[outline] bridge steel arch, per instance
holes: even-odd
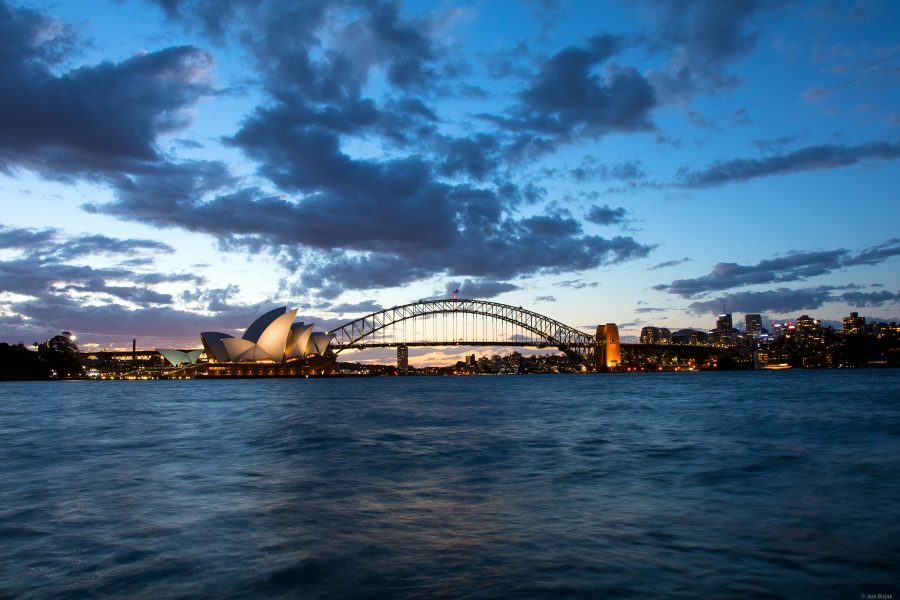
[[[485,345],[556,347],[577,363],[592,364],[597,344],[596,338],[552,318],[515,306],[489,301],[466,299],[440,299],[436,300],[424,300],[375,312],[345,324],[330,331],[334,336],[331,347],[336,354],[343,350],[408,345],[416,346]],[[461,314],[477,315],[511,324],[535,335],[538,339],[525,342],[517,340],[468,340],[438,339],[423,341],[378,341],[376,336],[391,326],[412,319]]]

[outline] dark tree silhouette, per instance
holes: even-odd
[[[43,379],[50,376],[51,367],[38,353],[27,348],[21,343],[14,345],[0,343],[0,379]]]
[[[84,375],[84,369],[78,358],[79,350],[70,333],[65,332],[37,345],[37,355],[49,365],[52,377],[63,378],[78,377]]]

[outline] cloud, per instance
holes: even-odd
[[[662,262],[653,265],[648,268],[648,270],[656,270],[680,265],[691,261],[692,259],[688,257],[685,257],[681,259],[675,259]]]
[[[569,172],[578,183],[596,179],[605,180],[613,180],[632,181],[647,178],[644,170],[642,161],[625,161],[608,166],[600,163],[595,157],[589,155],[584,157],[580,165]]]
[[[171,295],[156,291],[146,286],[175,281],[201,283],[203,278],[190,274],[167,274],[137,271],[126,266],[100,267],[73,263],[72,261],[91,261],[96,257],[114,258],[124,254],[133,256],[137,253],[157,254],[174,252],[171,247],[161,242],[143,239],[118,239],[100,235],[68,235],[55,228],[35,229],[0,226],[0,248],[11,252],[15,255],[0,261],[0,290],[35,297],[47,295],[100,294],[138,304],[172,304]]]
[[[591,37],[585,44],[568,46],[543,62],[527,87],[519,93],[519,104],[511,108],[507,116],[483,115],[484,119],[520,136],[510,149],[513,153],[523,155],[550,150],[555,144],[585,138],[594,139],[613,132],[650,130],[653,126],[648,113],[657,105],[653,88],[636,69],[607,61],[621,48],[622,40],[609,34]],[[593,72],[602,62],[606,64],[601,75]]]
[[[159,339],[179,339],[182,344],[193,338],[203,325],[212,323],[213,317],[175,308],[176,301],[172,294],[154,287],[160,284],[177,283],[189,285],[192,291],[181,294],[179,300],[200,310],[214,312],[220,320],[230,323],[230,315],[237,314],[239,326],[245,326],[259,310],[227,305],[223,300],[237,290],[203,290],[204,278],[196,273],[161,273],[154,270],[153,256],[174,251],[169,245],[153,240],[112,238],[101,235],[74,235],[52,228],[37,229],[0,226],[0,248],[5,252],[0,264],[0,287],[5,293],[0,303],[0,339],[39,341],[63,329],[92,334],[87,340],[102,341],[107,336],[154,336]],[[117,264],[116,259],[121,256],[131,257]]]
[[[691,2],[658,2],[659,25],[657,30],[645,36],[645,43],[651,50],[669,53],[670,57],[663,68],[651,71],[647,76],[664,102],[687,102],[698,92],[710,93],[733,88],[740,83],[740,79],[725,72],[725,67],[750,53],[756,46],[760,34],[751,27],[763,4],[754,0],[739,2],[725,2],[718,0],[703,0]]]
[[[546,302],[555,303],[556,301],[556,297],[552,295],[542,295],[540,296],[536,296],[535,298],[535,302]]]
[[[454,176],[460,174],[465,174],[479,181],[483,180],[497,169],[502,159],[500,142],[495,136],[483,133],[479,133],[467,138],[452,139],[447,141],[443,161],[439,167],[439,172],[446,176]]]
[[[112,181],[117,196],[112,202],[86,205],[87,210],[162,227],[177,227],[210,235],[225,249],[269,252],[294,272],[285,277],[284,291],[315,291],[322,298],[337,298],[344,290],[399,286],[436,275],[496,281],[540,273],[575,272],[646,256],[654,246],[623,236],[609,238],[585,234],[578,220],[555,209],[536,209],[519,218],[515,206],[543,201],[545,190],[516,180],[507,172],[511,143],[522,130],[474,131],[458,138],[437,132],[441,118],[427,102],[442,84],[436,74],[447,61],[434,18],[404,17],[393,2],[260,5],[236,0],[220,13],[221,23],[215,25],[201,20],[211,9],[205,0],[178,2],[171,0],[161,3],[168,18],[197,23],[211,35],[240,40],[255,57],[266,98],[248,114],[237,131],[223,141],[256,163],[260,187],[242,186],[222,163],[207,161],[160,162],[117,175]],[[630,80],[641,80],[638,72],[607,64],[602,78],[591,71],[618,51],[618,39],[600,35],[551,57],[519,95],[520,105],[511,115],[551,137],[569,135],[553,129],[550,120],[585,135],[646,125],[644,108],[631,109]],[[358,141],[381,145],[391,151],[380,154],[352,155],[350,149]],[[369,80],[377,76],[387,90],[380,97],[367,97]],[[562,95],[552,88],[558,81],[575,85]]]
[[[155,193],[155,183],[137,177],[117,201],[90,209],[162,226],[178,226],[212,235],[230,247],[285,249],[300,245],[312,249],[295,262],[303,267],[302,286],[319,289],[334,283],[342,289],[395,286],[440,273],[501,279],[539,272],[579,271],[646,256],[653,247],[622,236],[607,238],[584,234],[578,221],[565,213],[547,212],[520,219],[504,215],[504,200],[493,190],[445,184],[431,178],[428,164],[414,158],[378,163],[339,155],[334,159],[343,163],[342,177],[326,168],[305,170],[305,175],[321,177],[318,185],[306,179],[296,185],[308,186],[309,195],[298,200],[246,190],[205,200],[191,197],[195,190],[205,190],[207,179],[216,185],[219,177],[215,168],[211,174],[178,172],[167,183],[168,194]],[[321,148],[317,160],[327,160]],[[291,168],[305,159],[298,155]]]
[[[854,146],[828,144],[808,147],[785,154],[758,159],[734,159],[715,163],[701,170],[682,169],[677,176],[677,186],[692,189],[704,189],[763,177],[815,170],[824,170],[847,166],[866,160],[892,160],[900,158],[900,142],[872,142]]]
[[[796,289],[778,288],[774,290],[757,292],[742,292],[729,294],[713,299],[697,301],[690,304],[688,310],[696,315],[707,314],[719,314],[724,310],[728,312],[749,313],[769,312],[778,314],[782,314],[819,308],[824,304],[835,300],[832,294],[833,286],[820,286],[811,288]]]
[[[341,314],[352,313],[372,313],[377,312],[383,309],[383,305],[371,300],[366,300],[356,303],[343,303],[329,307],[329,311]]]
[[[599,281],[586,281],[578,279],[574,280],[566,280],[558,282],[558,285],[565,287],[569,287],[574,289],[595,288],[599,286]]]
[[[894,238],[884,243],[869,247],[863,250],[849,259],[844,263],[848,266],[857,265],[874,265],[889,259],[900,254],[900,238]]]
[[[626,215],[629,213],[622,207],[612,208],[607,205],[602,206],[592,205],[586,216],[587,220],[595,224],[604,226],[615,225],[622,225],[628,222]]]
[[[3,41],[3,66],[0,70],[0,86],[4,91],[0,98],[0,163],[5,163],[5,169],[18,166],[41,172],[45,177],[58,178],[69,175],[96,176],[96,172],[135,170],[143,163],[161,159],[155,144],[157,135],[184,128],[189,119],[188,111],[199,98],[212,93],[211,78],[212,59],[209,54],[191,46],[175,47],[136,55],[121,62],[84,66],[57,74],[62,61],[74,51],[75,41],[71,29],[54,20],[27,9],[14,9],[0,3],[0,37]]]
[[[133,238],[127,239],[111,238],[104,235],[94,234],[69,235],[57,228],[17,228],[0,224],[0,249],[13,250],[44,263],[64,261],[75,258],[86,258],[99,255],[119,256],[125,253],[131,254],[146,251],[156,253],[171,253],[175,250],[165,243],[154,240]]]
[[[668,284],[657,285],[653,288],[686,298],[709,292],[757,284],[771,284],[802,280],[812,277],[827,274],[844,267],[860,265],[873,265],[900,254],[900,239],[894,239],[889,241],[863,250],[855,254],[845,249],[804,252],[790,252],[783,256],[761,261],[754,265],[742,265],[735,263],[717,263],[709,274],[698,278],[675,280]]]
[[[854,291],[841,294],[840,299],[844,302],[852,306],[859,307],[873,307],[900,302],[900,293],[894,293],[886,291],[870,292],[862,292]]]

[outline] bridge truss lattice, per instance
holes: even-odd
[[[335,336],[330,346],[336,354],[344,350],[406,346],[500,346],[555,347],[577,362],[590,363],[593,359],[596,343],[595,337],[551,318],[519,307],[488,301],[464,299],[442,299],[438,300],[424,300],[379,311],[357,319],[330,331]]]

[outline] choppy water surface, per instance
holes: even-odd
[[[194,598],[389,598],[814,597],[859,598],[864,594],[900,594],[900,371],[794,372],[499,377],[153,382],[0,383],[0,598]]]

